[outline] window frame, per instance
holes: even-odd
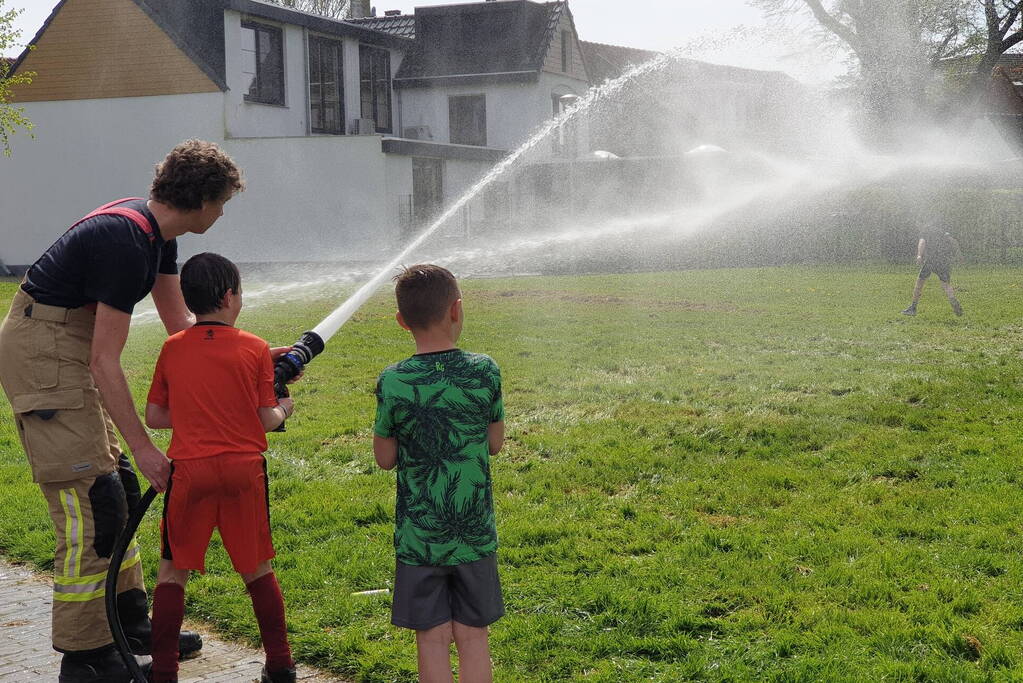
[[[448,108],[449,118],[448,122],[449,142],[452,144],[458,144],[470,146],[484,147],[488,146],[487,114],[486,93],[467,93],[469,94],[448,95]],[[482,138],[482,142],[468,142],[461,136],[456,140],[455,116],[454,115],[456,101],[482,101],[482,128],[481,132]]]
[[[391,53],[388,49],[360,43],[359,47],[360,113],[361,118],[371,118],[374,122],[376,132],[382,134],[393,134],[393,125],[394,113],[393,109]],[[381,91],[380,86],[382,82],[386,84],[383,90],[386,95],[386,104],[387,114],[385,126],[380,125],[381,106],[382,102],[378,96]],[[366,108],[367,102],[365,94],[368,86],[370,96],[368,102],[372,112],[367,116]],[[367,62],[369,66],[368,79],[366,67]]]
[[[255,78],[243,96],[244,102],[274,106],[286,106],[286,85],[284,57],[284,32],[282,27],[253,20],[245,19],[240,23],[243,30],[252,30],[255,35]],[[259,57],[260,51],[260,37],[263,32],[276,38],[277,55],[279,60],[280,68],[279,76],[275,85],[279,85],[279,98],[266,94],[264,84],[264,76]],[[253,82],[259,91],[255,96],[251,93]],[[267,75],[267,80],[271,77]]]
[[[346,131],[346,118],[344,72],[344,44],[341,40],[319,35],[309,35],[308,40],[308,74],[310,131],[314,134],[335,135],[344,135]],[[321,49],[327,46],[337,51],[337,71],[335,75],[337,87],[338,127],[334,129],[316,128],[313,112],[314,104],[319,104],[320,122],[325,122],[323,113],[326,109],[322,85],[323,62]],[[313,81],[313,49],[318,51],[316,56],[320,72],[319,74],[321,86],[319,102],[315,103],[312,93]]]

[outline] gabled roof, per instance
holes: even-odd
[[[537,78],[542,70],[551,39],[567,6],[566,0],[542,3],[525,0],[494,0],[492,1],[416,8],[414,19],[415,46],[405,58],[395,78],[395,87],[414,87],[440,82],[471,82],[481,80],[528,80]]]
[[[661,52],[582,41],[580,42],[588,72],[592,82],[598,84],[609,78],[615,78],[622,75],[629,69],[656,58]],[[762,83],[770,81],[776,84],[797,85],[799,82],[784,72],[752,69],[718,64],[683,58],[678,58],[676,68],[700,78],[743,83]]]
[[[391,47],[407,48],[409,41],[394,35],[344,21],[336,20],[256,0],[133,0],[221,90],[227,90],[226,79],[224,30],[224,10],[231,9],[251,17],[300,26],[325,34],[351,37],[363,42]],[[36,44],[68,0],[60,0],[30,43]],[[27,48],[15,61],[12,72],[18,68],[29,52]]]
[[[145,12],[202,71],[222,90],[226,90],[224,45],[223,0],[131,0]],[[33,45],[37,43],[64,6],[68,0],[60,0],[29,43]],[[27,47],[17,59],[12,68],[12,72],[17,70],[29,53]]]
[[[579,41],[587,71],[592,83],[599,84],[610,78],[614,78],[622,74],[629,68],[650,60],[657,56],[659,52],[626,47],[583,41]]]

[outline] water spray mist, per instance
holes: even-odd
[[[525,154],[542,142],[571,119],[590,108],[594,103],[617,93],[635,78],[658,70],[679,59],[681,54],[676,50],[662,54],[597,87],[536,130],[529,139],[494,167],[390,262],[312,330],[305,332],[289,351],[276,361],[274,373],[275,391],[278,397],[288,396],[287,384],[303,372],[306,365],[323,352],[325,345],[393,272],[446,222]],[[117,647],[137,683],[146,683],[147,679],[131,653],[120,622],[116,602],[117,582],[125,552],[143,517],[156,495],[156,490],[150,487],[133,510],[113,549],[106,581],[106,606],[109,625]],[[277,430],[283,431],[283,424]]]

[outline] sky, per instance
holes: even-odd
[[[584,40],[656,50],[684,47],[691,58],[761,69],[781,70],[809,83],[825,82],[843,72],[842,55],[821,48],[806,29],[812,21],[781,28],[771,24],[745,0],[569,0],[580,36]],[[22,30],[21,41],[30,41],[49,14],[57,0],[4,0],[2,8],[25,9],[14,26]],[[460,0],[372,0],[380,15],[386,10],[397,9],[410,14],[414,7],[456,3]],[[19,49],[13,47],[4,56],[17,56]]]

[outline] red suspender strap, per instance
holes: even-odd
[[[102,215],[119,215],[128,218],[138,226],[148,237],[150,242],[154,242],[156,238],[155,233],[151,224],[144,214],[136,210],[124,207],[120,207],[117,205],[130,201],[141,200],[143,198],[125,198],[104,205],[95,210],[84,217],[71,226],[69,230],[74,228],[83,222],[91,218]]]

